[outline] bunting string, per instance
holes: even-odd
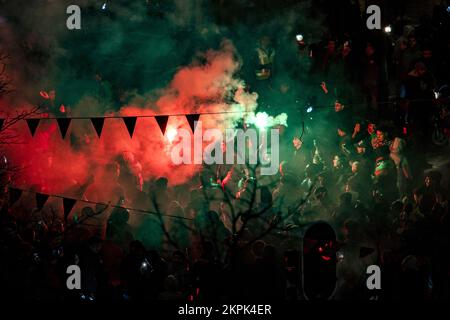
[[[105,123],[105,119],[122,119],[131,138],[133,137],[138,117],[139,118],[155,118],[156,121],[163,135],[165,134],[166,129],[169,117],[173,117],[184,116],[186,119],[192,131],[195,132],[197,122],[198,122],[201,115],[237,114],[242,114],[251,113],[251,111],[225,111],[221,112],[210,112],[187,114],[173,114],[151,115],[122,116],[114,115],[107,115],[100,117],[83,117],[79,116],[71,117],[57,117],[53,116],[45,117],[33,117],[22,119],[26,121],[26,123],[33,138],[42,119],[43,120],[56,120],[62,137],[64,140],[72,120],[90,120],[97,134],[98,138],[100,138]],[[0,129],[5,120],[4,118],[0,118]]]
[[[169,117],[175,117],[184,116],[186,119],[192,131],[195,132],[196,123],[199,119],[201,115],[212,115],[235,114],[246,114],[255,112],[253,111],[221,111],[219,112],[207,112],[187,114],[183,113],[142,115],[127,116],[111,115],[89,117],[87,116],[79,116],[69,117],[65,116],[59,117],[55,116],[37,117],[33,117],[22,119],[26,121],[31,134],[34,137],[41,120],[56,120],[59,127],[62,138],[64,139],[68,129],[72,120],[90,120],[99,138],[101,137],[105,119],[122,119],[132,139],[136,124],[138,118],[155,118],[156,121],[163,135],[165,134],[166,129]],[[448,99],[410,99],[405,101],[414,102],[425,101],[429,102],[431,101],[435,104],[443,103],[448,101]],[[315,105],[314,109],[331,108],[334,106],[326,105],[321,106]],[[384,102],[378,102],[378,105],[399,103],[396,101],[386,101]],[[5,118],[0,118],[0,131],[5,121]],[[361,103],[359,104],[356,103],[352,104],[347,104],[347,106],[364,105]]]
[[[65,219],[66,219],[77,202],[95,205],[99,205],[116,209],[123,209],[127,210],[131,213],[147,215],[155,215],[164,217],[175,218],[192,221],[193,219],[185,217],[178,216],[167,214],[141,209],[125,207],[126,206],[113,205],[109,203],[91,201],[87,200],[74,198],[51,194],[46,194],[14,187],[9,187],[10,200],[9,203],[10,206],[14,205],[24,193],[34,194],[36,198],[37,207],[39,211],[42,210],[46,203],[49,198],[56,198],[63,199],[64,215]]]
[[[77,116],[71,117],[63,116],[59,117],[55,116],[51,116],[39,118],[40,120],[53,119],[69,118],[75,120],[88,120],[96,118],[111,119],[122,119],[126,117],[144,118],[161,117],[176,117],[183,116],[210,115],[233,114],[244,114],[253,113],[256,111],[217,111],[213,112],[185,113],[163,114],[140,115],[122,116],[116,115],[94,116]],[[396,100],[388,101],[381,101],[376,103],[379,105],[383,105],[396,104],[402,102],[397,99],[409,102],[431,102],[434,104],[449,103],[449,98],[431,99],[406,99],[398,97],[392,97]],[[330,109],[334,108],[334,104],[330,105],[312,105],[316,109]],[[349,103],[344,105],[348,107],[355,106],[360,106],[367,105],[367,102],[361,102],[357,103]]]
[[[129,117],[140,118],[166,117],[170,117],[193,116],[211,115],[232,114],[242,114],[251,113],[255,111],[221,111],[219,112],[211,112],[191,113],[193,114],[187,113],[163,114],[141,115],[116,115],[94,116],[75,116],[71,117],[63,116],[60,117],[54,116],[43,117],[39,118],[33,117],[33,119],[45,120],[49,119],[50,120],[55,119],[53,120],[64,118],[69,118],[73,120],[83,120],[100,119],[98,118],[105,119],[121,119]]]

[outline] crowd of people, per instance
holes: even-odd
[[[298,66],[291,66],[291,72],[306,67],[299,75],[299,85],[309,86],[312,92],[306,108],[292,111],[289,117],[298,123],[282,129],[279,174],[272,176],[260,176],[258,168],[244,165],[207,165],[190,184],[172,187],[166,177],[151,182],[144,195],[148,212],[136,218],[133,212],[124,208],[128,204],[133,208],[133,200],[121,194],[116,206],[85,206],[69,221],[33,211],[32,219],[16,213],[21,207],[9,207],[5,190],[1,213],[0,270],[2,287],[9,297],[43,300],[139,300],[224,301],[228,299],[275,300],[305,299],[302,288],[300,235],[306,226],[319,220],[328,222],[334,229],[337,237],[335,299],[448,299],[450,292],[450,220],[448,208],[447,168],[433,168],[429,161],[433,150],[431,121],[439,107],[434,94],[448,82],[448,17],[444,4],[436,9],[432,20],[425,20],[414,27],[407,25],[397,37],[382,30],[364,38],[341,34],[332,37],[328,34],[321,42],[309,45],[302,35],[296,38]],[[271,96],[288,95],[289,87],[281,85],[277,92],[277,75],[284,66],[277,62],[277,49],[271,46],[270,36],[265,36],[257,43],[248,89],[260,95],[260,111],[275,112]],[[378,264],[382,271],[382,289],[374,293],[366,288],[366,266]],[[80,290],[67,290],[68,265],[80,265],[82,284]],[[115,183],[125,185],[124,164],[109,167]],[[323,80],[311,85],[310,77]]]

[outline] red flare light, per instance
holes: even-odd
[[[50,98],[49,94],[45,91],[40,91],[40,93],[39,93],[41,97],[48,100],[49,98],[50,100]]]

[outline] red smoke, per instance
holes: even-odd
[[[190,181],[199,169],[199,166],[189,165],[174,166],[169,156],[170,144],[162,135],[154,118],[147,117],[138,119],[132,140],[124,124],[121,119],[106,119],[101,138],[98,138],[89,120],[73,120],[70,126],[65,140],[62,140],[55,120],[42,120],[33,139],[24,121],[20,121],[11,130],[22,140],[22,144],[6,146],[6,152],[11,163],[21,166],[20,175],[15,182],[16,186],[54,194],[77,196],[80,188],[89,181],[91,185],[84,194],[86,198],[96,201],[108,201],[116,190],[114,185],[115,173],[111,168],[113,163],[125,164],[135,177],[126,186],[122,185],[126,193],[132,190],[141,188],[143,181],[149,181],[164,176],[168,178],[171,185],[177,185]],[[116,115],[129,116],[164,114],[176,114],[249,110],[255,107],[256,95],[245,94],[242,82],[232,77],[239,67],[233,46],[228,42],[224,42],[220,51],[209,50],[204,55],[202,64],[196,61],[189,66],[180,69],[175,75],[168,87],[164,89],[154,105],[139,106],[135,105],[124,106]],[[243,114],[231,115],[205,115],[201,117],[203,129],[212,127],[224,129],[232,126],[234,121],[240,118]],[[185,118],[181,116],[169,118],[168,128],[189,128]],[[90,107],[82,104],[72,109],[72,114],[80,115]],[[231,96],[237,101],[231,105],[224,101]],[[10,103],[4,111],[15,109],[17,105]],[[78,140],[75,147],[72,140]]]

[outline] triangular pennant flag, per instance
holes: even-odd
[[[137,117],[123,117],[123,120],[126,126],[130,136],[132,139],[134,132],[135,128],[137,119]]]
[[[0,131],[2,129],[5,119],[0,119]]]
[[[64,218],[66,221],[69,214],[73,208],[77,201],[77,200],[69,198],[63,198],[63,204],[64,214]]]
[[[9,190],[9,206],[11,206],[18,201],[21,196],[23,192],[23,190],[15,188],[10,187]]]
[[[61,133],[62,139],[65,139],[66,134],[69,126],[71,122],[71,119],[69,118],[58,118],[57,121],[59,128]]]
[[[101,137],[101,135],[104,124],[105,119],[103,118],[92,118],[90,119],[99,138]]]
[[[185,116],[190,126],[193,133],[195,132],[196,124],[197,121],[199,120],[200,114],[189,114]]]
[[[169,117],[170,116],[155,116],[155,120],[156,120],[161,131],[163,136],[165,135],[165,133]]]
[[[38,118],[29,118],[31,119],[26,119],[27,124],[29,128],[31,135],[34,137],[36,130],[40,122],[40,119]]]
[[[40,193],[36,193],[36,202],[38,211],[42,210],[42,209],[47,201],[49,197],[49,195],[44,194]]]

